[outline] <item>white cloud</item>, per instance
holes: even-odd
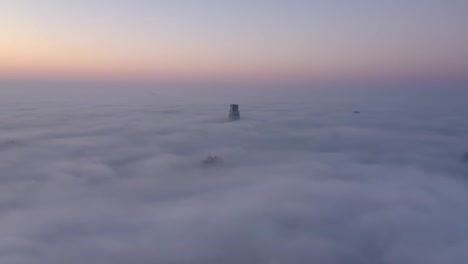
[[[302,103],[249,105],[241,104],[242,122],[226,123],[228,105],[178,105],[170,106],[123,104],[54,104],[37,108],[26,103],[15,108],[3,106],[0,120],[0,264],[61,263],[152,263],[357,263],[361,264],[396,263],[465,263],[468,258],[468,193],[466,180],[467,166],[460,162],[468,137],[464,130],[468,125],[462,116],[415,107],[366,106],[358,116],[351,113],[357,106],[322,107]],[[202,166],[201,162],[209,154],[221,156],[223,163],[215,167]]]

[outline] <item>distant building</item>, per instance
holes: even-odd
[[[222,160],[217,156],[210,155],[202,161],[202,165],[207,166],[214,166],[219,164],[222,163]]]
[[[229,118],[231,121],[235,121],[240,120],[240,118],[239,105],[235,104],[231,104],[230,107]]]
[[[464,153],[462,157],[462,161],[468,163],[468,152]]]

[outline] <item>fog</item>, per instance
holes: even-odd
[[[3,85],[0,102],[0,264],[62,264],[103,263],[126,264],[182,263],[243,264],[255,263],[412,264],[467,263],[468,257],[468,164],[461,159],[468,150],[468,105],[463,101],[468,91],[444,89],[337,89],[333,90],[275,89],[192,89],[122,88],[113,90],[90,87],[54,89],[8,87]],[[229,103],[240,103],[241,121],[227,122]],[[209,155],[216,155],[221,161],[210,167],[201,162]]]

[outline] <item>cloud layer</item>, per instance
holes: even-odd
[[[273,103],[241,104],[242,121],[226,123],[227,105],[177,104],[169,105],[105,103],[73,104],[3,104],[0,119],[0,262],[6,264],[157,263],[214,263],[218,264],[281,263],[379,264],[396,263],[465,263],[468,259],[468,165],[460,161],[464,152],[468,151],[468,124],[461,111],[468,112],[461,106],[448,103],[428,107],[403,99],[399,102],[369,105],[338,104],[325,107],[312,104],[283,102]],[[222,157],[222,165],[204,167],[201,162],[210,154]],[[361,114],[353,114],[358,106]]]

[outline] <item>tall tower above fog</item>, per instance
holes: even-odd
[[[240,120],[240,118],[239,105],[235,104],[231,104],[230,107],[229,118],[231,121],[235,121]]]

